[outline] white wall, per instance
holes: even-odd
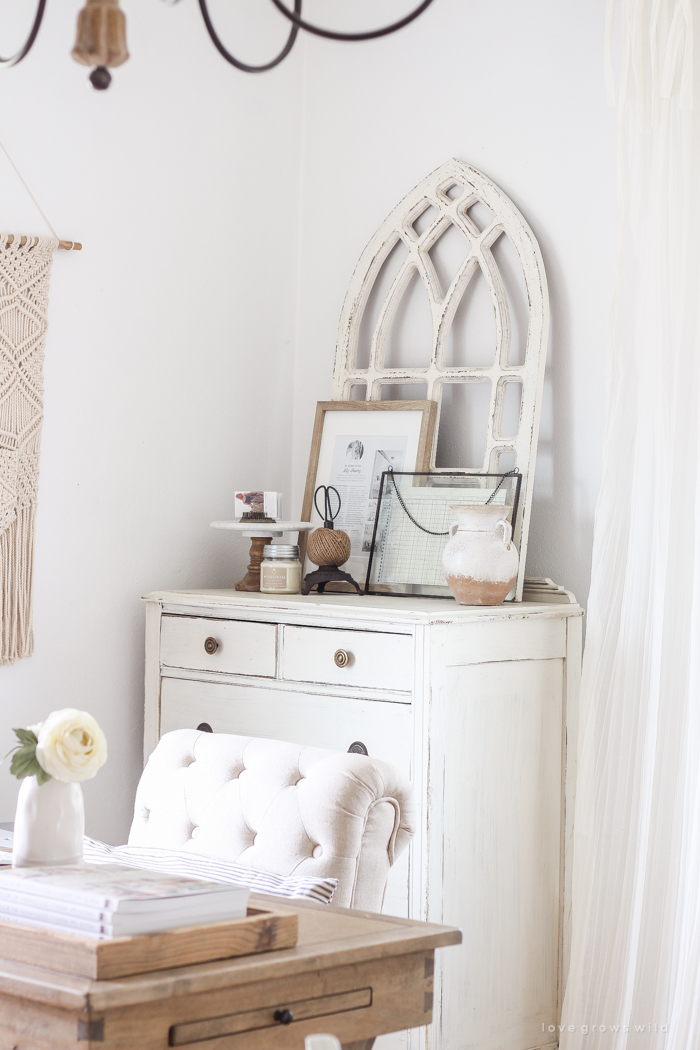
[[[479,167],[513,196],[540,239],[548,271],[553,313],[552,350],[528,571],[552,576],[586,598],[592,518],[600,465],[604,355],[613,255],[613,117],[604,102],[602,83],[603,0],[437,0],[422,19],[393,38],[351,46],[308,38],[278,70],[258,76],[243,75],[224,65],[205,36],[195,0],[174,6],[125,0],[132,58],[103,95],[86,86],[86,70],[70,61],[74,12],[52,1],[35,50],[21,67],[0,73],[1,134],[61,236],[84,241],[82,254],[56,254],[51,293],[36,560],[34,657],[0,670],[0,749],[11,747],[10,726],[33,723],[58,705],[92,710],[109,734],[110,762],[86,788],[89,833],[123,842],[140,765],[143,613],[138,597],[149,589],[231,585],[245,564],[243,544],[207,528],[210,520],[232,514],[234,483],[269,487],[302,492],[314,402],[328,397],[337,322],[347,283],[363,246],[391,207],[422,177],[453,154]],[[249,60],[261,60],[283,36],[271,6],[248,3],[242,24],[221,23]],[[18,232],[47,232],[0,155],[0,227]],[[407,0],[354,0],[346,6],[358,23],[372,25],[407,8]],[[12,819],[16,786],[4,767],[0,775],[0,819]],[[336,9],[320,0],[307,6],[318,20]]]
[[[453,155],[482,170],[509,194],[529,221],[542,248],[548,276],[552,310],[551,351],[541,432],[527,570],[529,575],[546,575],[571,588],[584,603],[588,590],[593,509],[598,488],[604,399],[604,359],[614,260],[614,113],[606,105],[603,83],[604,0],[436,0],[422,17],[394,37],[354,46],[309,40],[305,50],[304,117],[299,310],[296,363],[295,432],[295,478],[299,491],[305,472],[314,401],[329,397],[337,323],[347,284],[362,249],[384,217],[419,180]],[[380,23],[374,5],[361,5],[367,26]],[[407,2],[386,2],[385,11],[408,10]]]
[[[85,788],[88,832],[124,842],[141,760],[143,653],[143,611],[139,596],[154,588],[230,585],[243,574],[245,544],[208,528],[210,520],[233,515],[234,485],[288,489],[291,405],[284,386],[291,369],[299,134],[299,59],[266,76],[246,76],[224,65],[207,38],[195,3],[168,5],[126,0],[132,60],[116,72],[109,91],[96,93],[69,55],[78,5],[51,2],[35,49],[23,65],[0,74],[1,136],[60,236],[83,241],[82,253],[55,253],[45,367],[45,406],[36,551],[34,657],[0,669],[0,752],[12,746],[10,728],[34,722],[56,707],[75,706],[93,711],[109,737],[110,761]],[[18,232],[48,232],[0,155],[0,228]],[[5,765],[0,772],[0,819],[12,819],[16,786]],[[253,38],[248,25],[240,47],[255,58],[264,43]]]

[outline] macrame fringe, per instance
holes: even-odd
[[[32,625],[33,576],[33,559],[36,507],[31,505],[18,508],[16,519],[0,535],[0,664],[10,664],[16,660],[32,655],[34,644]]]
[[[32,588],[35,509],[37,501],[41,427],[43,414],[43,362],[51,265],[58,239],[0,234],[0,338],[2,346],[2,384],[0,388],[0,666],[31,655],[33,650],[32,615]]]

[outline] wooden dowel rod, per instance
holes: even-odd
[[[59,240],[58,247],[67,251],[73,250],[77,251],[82,250],[82,244],[79,242],[75,242],[67,240]],[[12,244],[14,240],[14,235],[10,234],[7,238],[7,245]],[[25,236],[20,236],[20,245],[25,245],[28,238]]]

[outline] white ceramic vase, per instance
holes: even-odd
[[[504,508],[497,505],[450,505],[458,520],[450,526],[450,538],[443,551],[442,562],[448,584],[458,603],[468,605],[497,605],[503,602],[517,578],[519,557],[512,540],[511,524],[504,518]]]
[[[18,798],[14,828],[13,853],[13,867],[37,867],[78,864],[83,860],[84,808],[82,789],[80,784],[59,781],[53,778],[40,786],[35,775],[22,780]]]

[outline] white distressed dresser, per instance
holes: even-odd
[[[431,598],[363,597],[342,594],[280,597],[223,590],[153,593],[147,596],[145,752],[148,756],[163,732],[207,723],[214,731],[276,738],[346,751],[354,743],[405,771],[413,781],[422,819],[411,848],[391,872],[384,911],[462,927],[464,945],[445,953],[436,972],[434,1026],[402,1037],[381,1037],[376,1050],[408,1044],[412,1050],[528,1050],[556,1042],[545,1030],[557,1022],[566,945],[567,879],[565,856],[572,823],[573,775],[566,748],[572,754],[581,654],[581,610],[569,593],[546,581],[536,581],[524,593],[539,600],[477,608]]]

